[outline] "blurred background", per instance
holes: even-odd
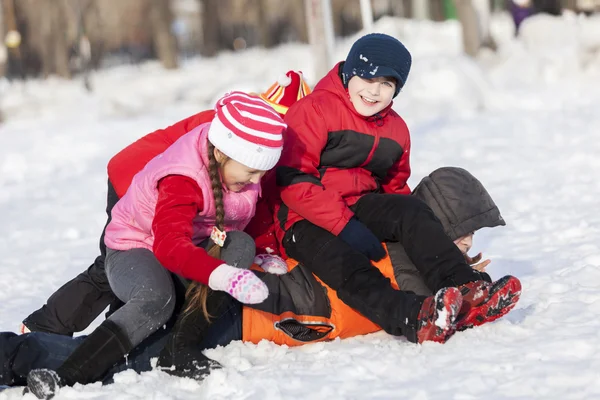
[[[515,29],[528,16],[540,13],[560,15],[565,9],[588,15],[600,10],[600,0],[330,0],[54,0],[1,0],[0,15],[0,32],[4,39],[0,45],[0,75],[12,79],[56,75],[66,78],[94,69],[123,64],[135,64],[151,59],[158,59],[166,69],[178,68],[182,60],[199,55],[210,58],[223,50],[238,51],[257,46],[269,48],[288,42],[309,43],[311,26],[322,10],[332,32],[326,31],[315,40],[322,41],[332,34],[336,37],[348,36],[386,16],[432,21],[459,20],[462,25],[464,50],[474,57],[482,46],[495,50],[496,45],[488,27],[490,13],[510,12],[515,22]],[[365,2],[370,9],[365,11]]]
[[[0,0],[0,113],[0,122],[28,118],[70,118],[87,116],[94,119],[160,113],[171,121],[209,107],[227,90],[262,91],[289,69],[301,70],[310,85],[314,85],[336,62],[344,59],[353,41],[363,34],[374,31],[387,33],[401,40],[414,55],[410,81],[395,104],[410,123],[435,115],[462,114],[513,106],[537,104],[541,101],[568,101],[547,96],[538,90],[555,83],[573,80],[579,85],[600,76],[600,0]]]

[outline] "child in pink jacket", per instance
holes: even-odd
[[[175,309],[175,290],[169,271],[195,282],[188,290],[194,291],[200,307],[206,299],[209,290],[224,291],[244,304],[261,303],[268,295],[267,286],[248,269],[254,259],[255,246],[251,238],[242,231],[253,216],[260,193],[260,178],[278,162],[283,144],[282,133],[286,126],[277,112],[259,98],[234,91],[218,101],[214,121],[196,127],[179,139],[164,152],[153,159],[135,176],[129,189],[112,210],[112,219],[106,230],[105,241],[107,247],[106,272],[112,291],[126,304],[103,322],[56,371],[35,369],[28,375],[28,387],[40,398],[51,398],[60,386],[96,381],[112,366],[143,340],[166,323]]]

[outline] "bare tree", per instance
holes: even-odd
[[[59,0],[51,2],[40,2],[36,4],[34,12],[38,13],[39,19],[39,34],[36,39],[41,53],[42,69],[41,73],[45,76],[55,74],[65,78],[71,78],[71,72],[69,66],[69,43],[67,39],[67,32],[65,28],[67,26],[66,15],[66,11],[64,2]]]
[[[564,0],[563,3],[564,7],[571,10],[576,10],[577,8],[577,6],[578,0]]]
[[[431,0],[429,10],[430,8],[430,16],[433,21],[443,21],[446,19],[444,5],[444,1],[442,0]]]
[[[430,19],[430,7],[429,0],[412,0],[411,8],[415,19],[422,20]]]
[[[166,69],[176,69],[178,66],[178,59],[177,40],[171,29],[173,18],[173,13],[170,6],[170,0],[152,0],[150,3],[150,15],[154,48],[159,59]]]
[[[320,78],[326,74],[333,62],[331,59],[332,55],[333,29],[333,24],[331,20],[331,5],[330,0],[305,0],[309,43],[312,49],[312,57],[314,64],[315,75]]]
[[[41,73],[45,76],[54,74],[70,79],[71,73],[69,65],[70,45],[66,5],[64,0],[38,2],[33,0],[9,0],[6,2],[9,11],[8,28],[16,30],[21,34],[22,40],[20,46],[10,53],[11,61],[18,68],[21,75],[30,74],[36,75]]]
[[[258,0],[260,5],[256,18],[257,30],[261,44],[266,47],[272,47],[286,40],[293,40],[307,43],[308,39],[307,22],[305,14],[305,7],[304,0],[289,0],[282,2],[275,0]],[[250,19],[247,15],[246,20]],[[239,0],[236,4],[240,4]]]
[[[308,42],[308,33],[307,22],[305,12],[306,12],[303,0],[294,0],[288,2],[288,12],[291,16],[291,22],[298,37],[301,42],[306,43]]]
[[[49,71],[62,77],[69,78],[71,77],[71,72],[69,66],[69,42],[64,28],[67,24],[65,6],[64,2],[56,1],[51,8],[52,29],[50,35],[45,38],[46,45],[54,50],[53,62],[50,66]]]
[[[75,45],[76,55],[72,61],[72,63],[76,70],[82,73],[84,86],[87,91],[92,91],[92,85],[90,80],[92,49],[91,43],[86,29],[85,18],[92,8],[93,0],[78,0],[75,4],[71,3],[71,7],[75,10],[76,30]]]
[[[462,37],[464,50],[466,54],[472,57],[476,56],[482,44],[482,39],[479,30],[479,25],[476,11],[472,3],[472,0],[454,0],[456,7],[457,15],[462,27]]]
[[[273,33],[271,27],[269,16],[269,0],[258,0],[258,27],[260,39],[262,46],[269,48],[273,47],[276,43],[276,38],[274,38]]]
[[[22,29],[20,29],[17,19],[14,0],[7,0],[2,2],[4,18],[3,22],[6,24],[6,32],[11,31],[20,32],[19,43],[13,44],[9,50],[7,56],[8,54],[7,64],[9,73],[17,73],[23,80],[25,77],[25,71],[23,63],[23,42],[22,38],[23,36]]]
[[[219,0],[197,0],[200,2],[201,6],[203,41],[203,47],[201,52],[203,55],[208,57],[216,55],[219,49],[221,34],[220,30],[219,5]]]
[[[0,77],[5,76],[6,72],[6,66],[8,58],[8,51],[5,45],[4,40],[5,35],[4,22],[4,6],[3,2],[0,2],[0,35],[2,40],[0,40]],[[0,119],[1,121],[1,114]]]
[[[481,48],[486,47],[496,52],[497,47],[496,43],[492,36],[489,28],[490,8],[490,4],[485,0],[454,0],[456,7],[457,15],[462,28],[462,37],[464,50],[467,55],[474,57],[478,54]]]

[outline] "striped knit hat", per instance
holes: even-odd
[[[239,91],[235,91],[227,94],[218,101],[215,107],[216,113],[208,132],[208,140],[218,149],[232,159],[250,168],[265,171],[274,167],[278,161],[283,147],[283,130],[287,127],[280,116],[267,104],[261,99]]]
[[[292,104],[311,93],[311,89],[310,88],[304,79],[301,71],[296,71],[290,70],[275,83],[259,96],[264,100],[276,111],[283,116]]]

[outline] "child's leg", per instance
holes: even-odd
[[[423,277],[428,287],[434,292],[444,287],[451,286],[456,286],[473,281],[482,280],[483,276],[467,264],[461,252],[453,242],[446,234],[440,222],[429,207],[422,201],[412,196],[385,194],[369,194],[364,196],[352,207],[357,218],[363,223],[382,241],[398,242],[402,244],[408,255]]]
[[[394,272],[396,282],[401,290],[406,291],[410,291],[418,295],[431,296],[433,293],[427,286],[421,274],[410,259],[401,243],[395,242],[388,242],[386,245],[388,253]]]
[[[174,309],[175,301],[174,286],[169,273],[158,261],[152,252],[146,249],[134,249],[126,251],[116,251],[108,249],[106,271],[113,292],[126,304],[106,319],[117,325],[127,336],[134,347],[168,321]]]
[[[159,365],[167,368],[174,366],[173,374],[175,374],[199,378],[208,372],[207,368],[193,369],[191,365],[213,366],[211,362],[201,352],[209,346],[223,345],[232,340],[241,339],[241,305],[227,293],[219,291],[209,291],[206,303],[207,311],[213,318],[209,324],[199,307],[187,312],[183,311],[178,317],[174,328],[168,339],[159,359]],[[255,244],[253,239],[246,233],[239,231],[233,231],[227,233],[227,239],[221,253],[221,258],[224,263],[241,268],[248,268],[253,264],[255,255]],[[206,247],[212,243],[202,243]],[[187,301],[182,310],[188,307]],[[205,363],[199,363],[201,359]]]
[[[99,242],[100,254],[89,268],[62,286],[49,297],[45,305],[28,316],[22,323],[31,331],[46,332],[72,336],[74,332],[79,332],[87,328],[92,321],[110,304],[117,300],[109,285],[105,270],[106,247],[104,243],[104,229]],[[106,211],[108,218],[105,229],[111,219],[111,210],[119,199],[110,181],[108,183],[107,206]]]
[[[106,260],[106,272],[114,293],[126,304],[113,314],[91,333],[61,366],[55,372],[43,369],[32,370],[27,379],[29,389],[40,398],[54,394],[58,387],[78,383],[86,384],[101,379],[109,369],[117,363],[145,338],[165,324],[171,315],[175,306],[175,290],[170,274],[158,261],[152,252],[146,249],[134,249],[126,251],[115,251],[108,248]]]
[[[494,320],[506,314],[516,305],[521,293],[521,284],[516,277],[506,276],[492,284],[489,275],[475,270],[468,265],[460,251],[444,232],[443,227],[430,208],[418,199],[412,196],[384,194],[369,194],[360,199],[353,208],[358,219],[362,222],[381,240],[401,243],[428,286],[433,292],[445,287],[458,287],[461,291],[465,307],[461,311],[461,322],[462,328],[480,325]]]
[[[403,335],[413,342],[417,342],[416,325],[417,317],[425,297],[393,289],[389,280],[378,269],[374,267],[366,256],[351,247],[341,239],[327,231],[305,220],[296,223],[287,233],[283,241],[287,254],[301,263],[337,293],[338,297],[345,303],[359,312],[392,335]]]
[[[20,335],[10,332],[1,332],[0,337],[0,385],[19,386],[25,385],[27,375],[32,369],[41,368],[47,368],[54,369],[59,367],[78,346],[85,337],[74,338],[48,333],[36,332]]]
[[[31,331],[44,332],[72,336],[74,332],[79,332],[85,329],[107,306],[117,299],[110,289],[104,268],[104,256],[97,257],[94,263],[84,272],[62,286],[49,297],[45,305],[28,316],[22,323]]]
[[[167,340],[168,335],[173,328],[172,324],[168,323],[156,331],[129,352],[123,362],[118,364],[111,368],[103,379],[103,384],[107,384],[114,383],[113,376],[116,374],[126,370],[131,369],[139,373],[150,371],[153,367],[152,359],[158,357]]]

